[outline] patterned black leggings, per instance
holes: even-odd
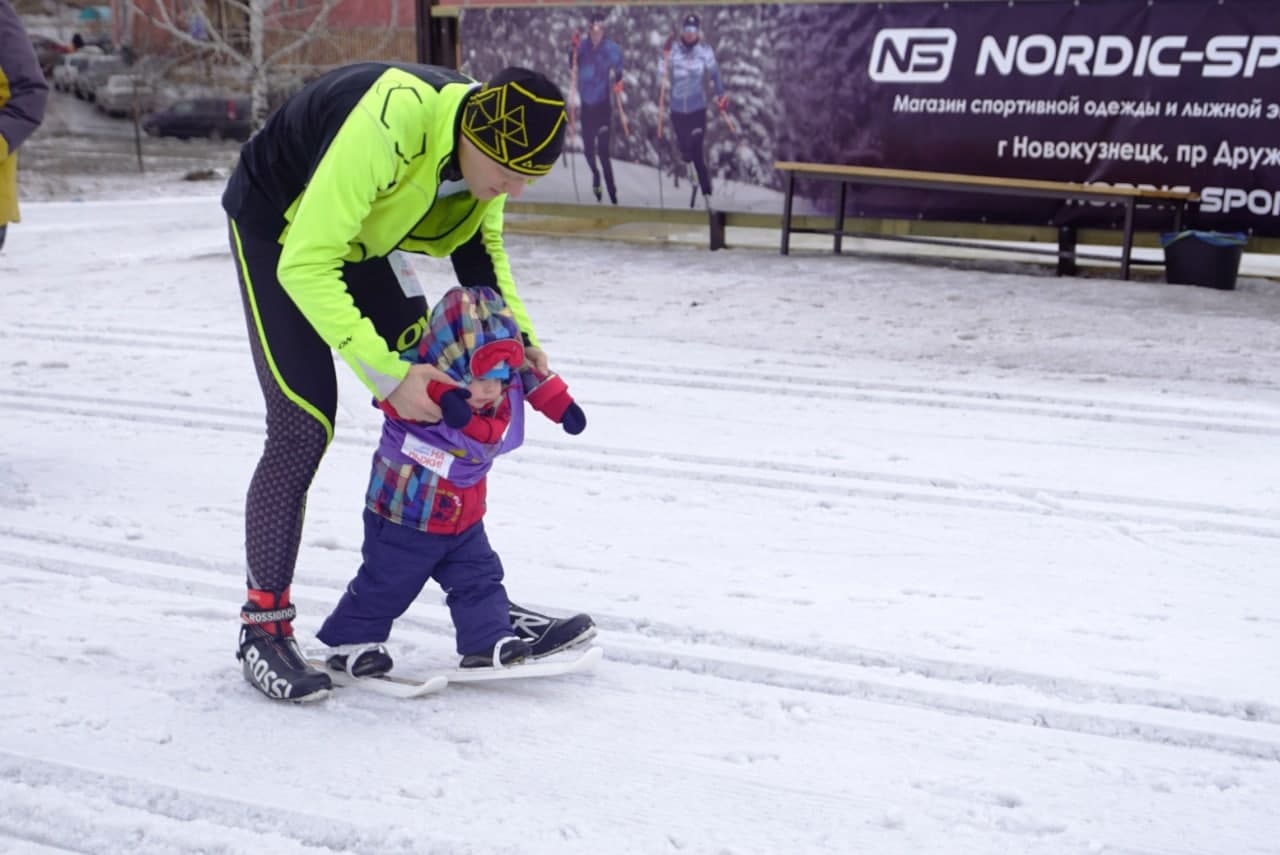
[[[279,284],[276,274],[281,249],[278,242],[245,233],[230,222],[230,243],[237,270],[253,361],[265,401],[267,434],[262,454],[250,482],[245,509],[245,539],[248,587],[280,593],[292,583],[302,530],[308,490],[334,432],[337,397],[337,382],[332,352]],[[425,298],[406,296],[386,258],[344,265],[343,278],[358,308],[373,321],[376,329],[391,343],[426,314]]]

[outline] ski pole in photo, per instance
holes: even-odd
[[[568,102],[568,126],[566,130],[566,143],[562,155],[565,163],[569,162],[569,155],[574,139],[576,124],[576,111],[578,76],[578,56],[580,41],[580,33],[576,29],[571,36],[570,64],[571,68],[571,81]]]
[[[624,136],[630,138],[629,124],[625,112],[622,99],[623,82],[621,78],[613,85],[613,93],[617,110]]]
[[[580,32],[575,29],[571,37],[571,52],[570,56],[571,72],[571,83],[568,101],[568,126],[563,156],[570,167],[571,173],[571,180],[574,188],[575,202],[581,201],[576,180],[576,171],[575,160],[570,155],[577,122],[576,118],[578,94],[578,56],[581,39]]]
[[[660,89],[658,111],[656,141],[656,149],[658,157],[658,168],[657,173],[659,189],[659,206],[664,208],[663,176],[662,167],[662,152],[665,145],[663,134],[663,125],[666,109],[666,97],[670,82],[670,63],[671,51],[675,38],[674,33],[668,35],[663,47],[662,57],[659,69],[659,81]]]
[[[738,128],[732,117],[727,111],[728,99],[728,95],[722,95],[716,101],[719,113],[726,123],[731,133],[738,135]]]

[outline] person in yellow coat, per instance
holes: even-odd
[[[0,0],[0,249],[4,244],[8,223],[19,221],[17,174],[18,149],[42,122],[48,95],[48,87],[42,73],[29,36],[9,0]]]

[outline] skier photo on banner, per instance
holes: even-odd
[[[628,128],[622,107],[623,81],[623,61],[621,49],[615,41],[605,37],[605,14],[597,13],[590,16],[587,39],[582,39],[576,29],[572,37],[570,64],[576,75],[576,83],[580,101],[579,110],[583,152],[592,176],[592,189],[597,202],[601,201],[606,190],[612,205],[619,203],[610,155],[613,108],[615,101],[624,132]]]
[[[571,435],[582,433],[587,419],[559,375],[541,373],[528,364],[515,316],[493,288],[451,288],[430,312],[428,328],[418,344],[401,355],[408,363],[433,365],[458,384],[431,382],[427,392],[442,410],[443,422],[432,424],[403,420],[388,401],[376,402],[385,413],[381,439],[373,461],[364,509],[363,563],[316,637],[328,647],[326,666],[352,678],[379,677],[391,671],[393,661],[385,646],[394,623],[410,606],[431,579],[446,591],[461,669],[504,668],[584,643],[596,634],[593,620],[585,614],[561,620],[535,638],[525,634],[514,616],[525,612],[507,599],[502,562],[489,543],[484,524],[487,476],[496,458],[523,445],[525,401]]]
[[[694,207],[698,188],[704,197],[704,202],[709,208],[712,186],[704,151],[705,145],[707,100],[705,90],[706,80],[710,81],[715,94],[717,108],[723,113],[728,103],[713,49],[702,38],[700,20],[697,14],[690,13],[683,18],[679,39],[675,40],[670,50],[664,50],[659,62],[658,72],[662,91],[661,96],[668,103],[671,127],[675,134],[680,154],[696,175],[697,186],[691,192],[690,207]]]

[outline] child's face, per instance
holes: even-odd
[[[470,403],[473,410],[483,410],[495,405],[503,396],[503,381],[491,377],[490,379],[478,378],[472,380],[468,387],[471,394]]]

